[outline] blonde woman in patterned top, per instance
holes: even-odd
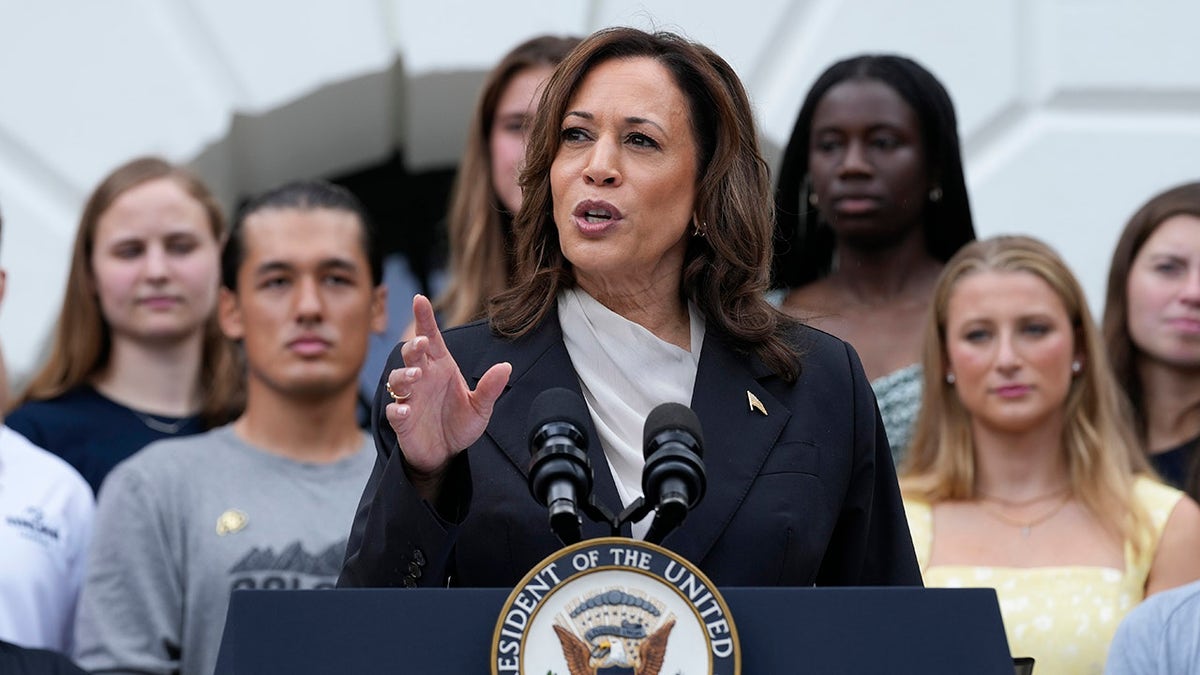
[[[1039,672],[1067,675],[1102,672],[1110,640],[1121,618],[1146,596],[1200,577],[1200,507],[1180,492],[1156,481],[1132,433],[1099,336],[1078,283],[1058,255],[1046,245],[1028,237],[999,237],[967,245],[949,261],[936,287],[924,346],[924,401],[901,483],[918,560],[927,587],[995,587],[1013,656],[1034,656]]]

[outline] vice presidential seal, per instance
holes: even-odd
[[[493,640],[491,672],[495,675],[514,673],[533,675],[648,675],[684,673],[740,674],[740,651],[733,619],[717,589],[696,567],[667,549],[642,541],[620,538],[602,538],[581,542],[552,554],[530,571],[509,596],[498,619]]]

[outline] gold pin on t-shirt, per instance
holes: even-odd
[[[220,515],[216,524],[216,531],[219,536],[235,533],[245,528],[248,521],[247,515],[242,511],[235,509],[229,509]]]
[[[747,395],[749,404],[749,408],[752,412],[756,410],[765,416],[769,415],[768,414],[762,402],[751,392],[747,389]]]

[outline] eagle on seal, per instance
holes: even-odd
[[[635,652],[626,651],[624,640],[618,637],[601,636],[590,644],[556,623],[553,627],[561,644],[570,675],[601,675],[604,670],[615,669],[632,670],[635,675],[658,675],[662,667],[669,635],[675,624],[673,617],[664,623],[661,627],[641,641]]]

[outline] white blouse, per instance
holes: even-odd
[[[689,302],[690,332],[690,352],[662,340],[648,330],[612,311],[578,287],[560,291],[557,299],[559,318],[566,348],[580,381],[581,388],[624,508],[642,495],[641,476],[644,463],[642,443],[645,418],[653,408],[668,401],[690,406],[705,329],[704,320],[697,308]],[[652,513],[633,525],[633,535],[641,540],[652,522]]]

